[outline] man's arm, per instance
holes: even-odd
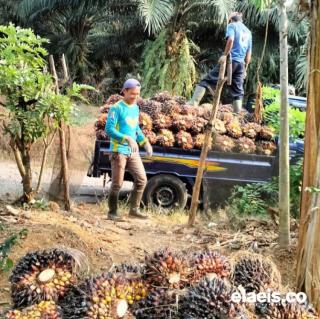
[[[137,125],[137,143],[141,146],[143,146],[147,141],[148,143],[148,140],[143,133],[139,125]]]
[[[249,42],[249,47],[248,47],[245,59],[245,67],[247,71],[249,65],[251,61],[252,51],[252,37],[251,35]]]
[[[224,55],[227,55],[225,56],[229,55],[233,46],[234,39],[232,37],[228,37],[224,52]]]

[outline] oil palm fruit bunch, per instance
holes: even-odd
[[[159,113],[156,117],[154,121],[154,126],[156,130],[167,129],[169,129],[172,125],[172,121],[171,117],[163,114]]]
[[[171,116],[175,114],[180,114],[181,112],[181,107],[179,103],[174,100],[171,99],[166,101],[162,104],[162,108],[161,110],[162,114],[168,115]]]
[[[175,117],[172,122],[172,127],[174,131],[178,132],[182,130],[185,131],[189,130],[192,126],[193,118],[192,116],[184,115],[179,115]]]
[[[261,126],[260,133],[259,131],[259,136],[262,140],[266,140],[269,141],[273,139],[275,135],[274,129],[267,126]]]
[[[201,109],[201,114],[202,112],[201,116],[207,120],[211,119],[210,118],[213,106],[213,105],[209,103],[205,103],[200,105],[199,109]]]
[[[307,303],[300,304],[296,302],[292,303],[259,303],[259,302],[255,304],[255,313],[262,319],[314,319],[319,318],[319,316],[311,305]],[[285,300],[285,295],[281,297]]]
[[[194,139],[194,148],[198,149],[202,149],[203,145],[204,145],[205,135],[206,134],[199,134],[195,136],[194,135],[193,141]]]
[[[242,128],[243,132],[244,135],[249,138],[254,139],[256,138],[259,133],[261,129],[261,126],[258,124],[251,122],[247,122],[249,123],[245,123]]]
[[[15,307],[27,306],[31,304],[38,303],[45,300],[50,301],[57,301],[59,298],[64,296],[68,290],[76,281],[75,264],[76,262],[71,253],[60,250],[53,250],[51,251],[46,251],[29,253],[18,262],[10,278],[10,281],[12,285],[12,299]]]
[[[96,134],[96,139],[99,140],[109,140],[109,138],[107,134],[104,129],[101,129],[97,131]]]
[[[219,134],[225,134],[227,132],[225,124],[223,121],[217,118],[218,119],[215,119],[214,125],[215,131]]]
[[[6,319],[62,319],[61,310],[53,301],[41,301],[40,303],[29,307],[22,310],[10,310],[6,315]]]
[[[173,318],[171,319],[177,318],[178,310],[177,295],[177,291],[160,288],[155,288],[148,296],[147,298],[139,302],[136,306],[133,312],[136,318],[137,319],[164,319]]]
[[[186,319],[198,319],[200,318],[213,319],[236,318],[247,319],[244,308],[239,304],[232,303],[231,296],[235,289],[225,280],[217,277],[211,280],[206,278],[197,285],[190,288],[185,296],[181,300],[179,307],[180,317]]]
[[[147,130],[143,130],[143,132],[146,138],[148,138],[149,142],[153,145],[156,144],[157,140],[157,135],[152,131]]]
[[[186,104],[181,107],[181,115],[183,115],[192,116],[192,117],[197,115],[197,108],[193,106]]]
[[[217,151],[224,152],[232,152],[236,145],[235,141],[230,137],[229,136],[216,134],[213,144],[213,149]]]
[[[110,104],[106,104],[101,107],[100,108],[100,113],[108,113],[111,107],[111,105]]]
[[[236,151],[246,154],[252,154],[256,152],[256,145],[253,140],[247,137],[242,137],[236,141]]]
[[[281,284],[281,277],[279,272],[276,266],[270,259],[265,257],[258,254],[250,253],[249,252],[245,253],[240,252],[236,254],[233,258],[233,263],[232,276],[231,276],[233,284],[236,286],[242,286],[246,292],[253,292],[258,293],[262,291],[268,291],[266,289],[279,288]]]
[[[192,123],[190,130],[193,135],[196,135],[204,132],[205,128],[206,124],[207,126],[208,121],[201,117],[195,117],[197,118],[193,118]]]
[[[188,263],[186,258],[171,251],[170,249],[166,248],[157,251],[150,255],[145,255],[146,273],[146,279],[149,284],[153,287],[172,288],[180,288],[184,286],[188,283],[189,269]]]
[[[129,314],[128,307],[129,307],[128,300],[131,300],[130,289],[128,282],[125,277],[120,275],[104,273],[94,278],[90,278],[86,280],[80,285],[78,287],[74,286],[67,295],[60,303],[64,318],[73,319],[106,319],[125,318],[125,316]]]
[[[174,100],[181,106],[186,104],[187,100],[185,97],[180,96],[176,96],[175,98],[174,96]]]
[[[276,152],[277,148],[276,143],[272,141],[258,141],[256,144],[256,149],[258,154],[265,155],[269,156],[274,154]]]
[[[137,102],[136,102],[140,109],[144,104],[145,106],[146,100],[141,97],[140,96],[137,100]]]
[[[118,94],[114,94],[110,96],[106,102],[106,104],[113,105],[122,100],[123,100],[123,96],[122,96]]]
[[[119,274],[124,277],[127,281],[128,286],[127,299],[128,303],[131,305],[143,299],[148,295],[149,289],[148,285],[144,279],[144,275],[145,269],[141,266],[128,264],[124,263],[124,264],[117,265],[113,268],[112,273]]]
[[[180,131],[175,135],[176,145],[180,148],[181,148],[185,150],[189,150],[193,148],[194,146],[193,139],[190,133],[189,133],[185,131]]]
[[[243,134],[242,130],[241,125],[238,119],[234,117],[233,120],[226,124],[226,128],[228,135],[230,135],[232,137],[237,139],[241,137]]]
[[[147,130],[151,131],[153,126],[151,117],[147,114],[143,112],[140,112],[139,116],[139,120],[140,126],[142,130]]]
[[[101,114],[95,124],[96,129],[99,130],[104,130],[105,128],[106,123],[107,119],[107,115],[108,116],[106,113],[102,113],[104,114]]]
[[[172,99],[172,97],[168,91],[163,91],[165,92],[160,92],[156,94],[152,97],[151,96],[151,100],[154,100],[158,102],[163,103],[167,101]]]
[[[154,120],[156,119],[161,112],[162,105],[158,102],[153,100],[145,100],[145,101],[140,107],[140,111],[145,113],[149,115]]]
[[[175,139],[173,133],[169,130],[165,129],[161,129],[157,136],[157,144],[164,147],[173,147],[174,145]]]
[[[210,274],[214,274],[221,278],[225,278],[230,276],[231,270],[231,266],[229,262],[226,257],[222,255],[217,251],[203,251],[205,252],[196,253],[192,256],[191,261],[191,265],[190,282],[194,283],[198,282],[204,278],[204,277],[209,276],[210,278]]]

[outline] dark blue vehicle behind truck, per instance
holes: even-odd
[[[143,198],[144,204],[160,206],[164,208],[171,208],[176,206],[183,208],[187,205],[188,195],[190,195],[195,181],[200,154],[200,150],[190,150],[186,151],[178,148],[166,148],[154,146],[154,153],[151,159],[145,157],[145,152],[141,151],[141,156],[143,160],[148,179],[148,181]],[[224,202],[234,185],[269,181],[278,171],[278,154],[271,156],[235,153],[222,153],[214,151],[210,151],[207,158],[206,169],[202,185],[202,195],[201,200],[213,207]],[[96,140],[94,158],[90,169],[88,175],[92,177],[99,177],[104,174],[111,176],[111,168],[109,158],[109,142]],[[297,141],[290,144],[290,153],[291,163],[295,162],[303,155],[303,141]],[[129,173],[126,173],[125,180],[129,181],[133,180]]]

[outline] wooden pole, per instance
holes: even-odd
[[[193,226],[195,222],[197,209],[198,209],[199,199],[200,192],[203,176],[204,171],[206,167],[206,160],[209,148],[210,140],[215,121],[217,114],[222,89],[227,79],[225,76],[226,66],[226,60],[220,64],[219,77],[214,93],[211,89],[213,97],[213,107],[209,121],[205,133],[204,145],[203,145],[200,157],[195,183],[193,189],[191,205],[188,224],[189,226]]]
[[[63,126],[62,121],[59,121],[59,130],[60,146],[61,158],[62,170],[62,174],[64,190],[64,194],[65,210],[69,211],[71,209],[70,194],[69,190],[68,169],[68,164],[66,152],[66,148],[65,133],[63,129]],[[49,62],[51,70],[51,72],[54,78],[56,86],[56,93],[59,94],[59,87],[58,78],[55,66],[55,63],[52,55],[50,55],[49,58]]]
[[[288,92],[288,43],[287,39],[288,35],[288,22],[286,10],[286,0],[279,0],[278,4],[279,16],[279,26],[280,32],[279,36],[280,46],[280,78],[281,96],[280,119],[280,124],[279,149],[280,153],[279,164],[279,244],[281,248],[288,248],[290,241],[290,185],[289,162],[289,135]]]
[[[318,312],[320,312],[320,275],[319,271],[320,267],[320,243],[319,239],[320,229],[320,203],[319,194],[306,191],[307,187],[320,187],[320,104],[320,35],[320,0],[316,0],[311,2],[301,1],[301,7],[307,11],[310,15],[311,24],[310,29],[310,40],[308,56],[308,87],[306,117],[306,123],[304,148],[303,182],[301,196],[299,238],[297,264],[297,291],[305,291],[309,299],[314,305]]]
[[[67,81],[69,80],[69,74],[67,65],[66,61],[65,56],[66,55],[62,54],[61,61],[63,69],[64,76],[64,80]]]

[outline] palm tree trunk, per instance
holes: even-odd
[[[320,185],[320,107],[319,109],[320,101],[320,34],[320,0],[310,1],[311,7],[304,7],[310,12],[311,20],[311,30],[309,52],[309,66],[308,89],[307,109],[305,137],[304,167],[301,206],[300,208],[301,216],[299,235],[298,255],[297,264],[297,290],[306,292],[310,300],[319,312],[320,310],[320,276],[319,272],[320,266],[320,243],[319,239],[320,229],[320,194],[307,192],[305,188]]]
[[[280,143],[279,184],[279,245],[283,248],[287,248],[290,241],[290,190],[289,167],[289,134],[288,111],[288,45],[287,41],[288,25],[286,9],[285,4],[285,0],[279,0],[278,5],[279,14],[280,44],[280,76],[281,98],[280,121]]]

